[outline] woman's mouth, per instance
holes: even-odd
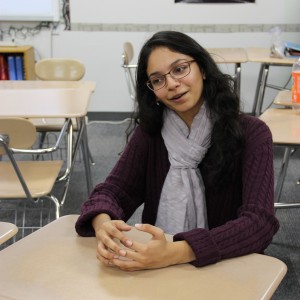
[[[185,92],[186,93],[181,93],[176,95],[170,99],[171,101],[178,102],[180,99],[181,101],[181,98],[187,93]]]

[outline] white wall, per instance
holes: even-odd
[[[136,62],[138,53],[145,40],[158,30],[165,29],[181,30],[189,34],[205,47],[270,47],[271,39],[268,29],[275,25],[279,25],[282,29],[282,39],[300,43],[299,23],[300,0],[256,0],[256,4],[175,4],[173,0],[70,0],[72,31],[64,31],[62,26],[52,32],[45,30],[35,36],[17,41],[26,44],[33,44],[36,50],[36,59],[52,56],[57,57],[72,57],[80,59],[85,63],[87,70],[85,79],[97,81],[97,87],[90,105],[90,111],[114,112],[126,112],[132,110],[133,105],[128,93],[123,70],[121,66],[122,45],[126,41],[131,41],[135,49],[135,56],[133,62]],[[251,111],[259,69],[259,65],[254,63],[247,63],[242,65],[242,101],[245,111]],[[276,84],[284,84],[290,75],[290,68],[272,68],[268,79]],[[270,103],[275,92],[268,89],[265,104]],[[225,71],[232,72],[232,66],[226,66]]]
[[[256,0],[255,4],[251,3],[245,4],[188,4],[180,3],[174,4],[174,0],[90,0],[86,1],[78,0],[70,0],[71,6],[72,22],[91,23],[127,23],[174,24],[178,23],[183,24],[189,23],[212,24],[232,24],[281,23],[295,23],[299,22],[299,0]]]

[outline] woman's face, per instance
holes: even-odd
[[[202,104],[201,98],[203,89],[203,81],[205,78],[196,62],[195,61],[190,63],[190,72],[186,77],[179,79],[175,79],[169,74],[165,76],[166,84],[164,87],[158,90],[154,91],[158,101],[162,102],[169,108],[175,111],[188,126],[190,127],[195,116],[199,111]],[[177,52],[173,52],[165,47],[160,47],[154,49],[151,53],[148,60],[147,73],[148,77],[156,75],[163,75],[169,72],[175,67],[185,62],[193,60],[193,57]]]

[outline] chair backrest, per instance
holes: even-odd
[[[132,60],[134,55],[134,51],[133,46],[130,42],[125,42],[123,45],[123,56],[122,54],[123,60],[123,65],[129,65]]]
[[[29,120],[21,118],[0,118],[0,155],[5,154],[6,152],[3,146],[2,139],[8,139],[8,146],[11,148],[23,149],[27,149],[31,147],[35,143],[36,137],[36,127]]]
[[[55,58],[49,58],[43,59],[38,61],[35,65],[35,72],[38,79],[46,81],[77,81],[83,78],[85,74],[85,68],[84,64],[80,61],[75,59]]]
[[[136,65],[131,65],[130,62],[132,61],[134,54],[134,50],[132,44],[129,42],[125,42],[123,45],[123,51],[122,55],[123,63],[122,67],[124,68],[126,81],[130,97],[134,100],[135,100],[135,87],[136,89],[135,77]]]

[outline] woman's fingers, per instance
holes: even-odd
[[[138,261],[131,260],[119,259],[114,259],[111,263],[112,265],[117,267],[122,270],[127,271],[135,271],[145,269]]]
[[[102,224],[100,229],[97,232],[98,245],[97,254],[97,258],[104,264],[108,266],[116,266],[123,270],[130,271],[145,269],[149,269],[158,267],[162,267],[166,265],[165,258],[168,243],[166,240],[163,229],[147,224],[136,224],[135,226],[137,230],[142,231],[149,234],[150,236],[148,241],[142,242],[133,241],[128,238],[125,231],[129,231],[132,227],[121,221],[107,221]]]
[[[139,230],[140,231],[146,232],[152,235],[154,239],[159,239],[164,238],[164,231],[162,229],[152,225],[148,224],[135,224],[135,228]]]
[[[96,254],[97,259],[101,262],[106,265],[111,265],[112,259],[114,259],[114,255],[111,255],[102,242],[99,241],[98,244]]]
[[[127,231],[131,230],[132,227],[123,221],[121,220],[113,220],[115,221],[111,221],[119,230],[123,231]]]
[[[106,258],[106,259],[110,260],[119,255],[125,255],[122,249],[122,244],[129,248],[132,244],[132,242],[122,231],[129,231],[132,227],[122,221],[107,221],[102,224],[100,229],[97,231],[96,235],[99,242],[98,245],[98,251],[102,257]]]

